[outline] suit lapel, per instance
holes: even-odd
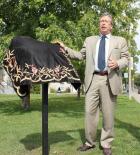
[[[110,39],[109,45],[108,58],[109,58],[112,50],[114,47],[114,38],[111,34]]]
[[[99,36],[96,36],[92,44],[93,44],[92,48],[93,46],[92,51],[93,60],[95,60],[96,48],[97,43],[99,38]]]
[[[113,49],[114,49],[116,39],[115,41],[115,39],[111,34],[109,46],[108,57],[109,58]],[[108,73],[111,74],[109,73],[113,70],[108,67]]]

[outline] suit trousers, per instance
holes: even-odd
[[[108,78],[107,75],[103,76],[95,74],[93,74],[92,80],[89,89],[86,94],[85,99],[85,133],[86,141],[91,145],[95,145],[96,139],[96,135],[99,118],[99,113],[101,109],[103,119],[102,120],[102,128],[100,142],[102,147],[106,148],[110,148],[111,146],[111,142],[113,141],[114,137],[114,113],[116,100],[117,96],[112,94],[109,84]]]

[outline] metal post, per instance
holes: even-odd
[[[129,99],[132,99],[132,75],[131,71],[133,66],[131,57],[131,53],[130,52],[129,59]],[[131,46],[130,39],[131,33],[133,29],[133,24],[130,24],[129,31],[128,32],[130,36],[129,35],[128,44],[129,49],[131,52]]]
[[[48,151],[49,153],[48,148],[48,83],[44,83],[43,85],[42,83],[42,155],[47,155],[49,154]]]
[[[128,66],[129,74],[129,99],[132,99],[132,90],[131,77],[131,58],[130,60],[131,56],[130,54],[129,59],[129,68]]]

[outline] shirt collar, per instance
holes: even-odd
[[[107,37],[105,38],[110,39],[111,35],[111,33],[110,33],[105,36]],[[100,38],[104,35],[100,34]]]

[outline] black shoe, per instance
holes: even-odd
[[[76,149],[78,150],[76,151],[87,151],[87,150],[95,148],[94,144],[93,146],[89,146],[85,144],[84,144]]]

